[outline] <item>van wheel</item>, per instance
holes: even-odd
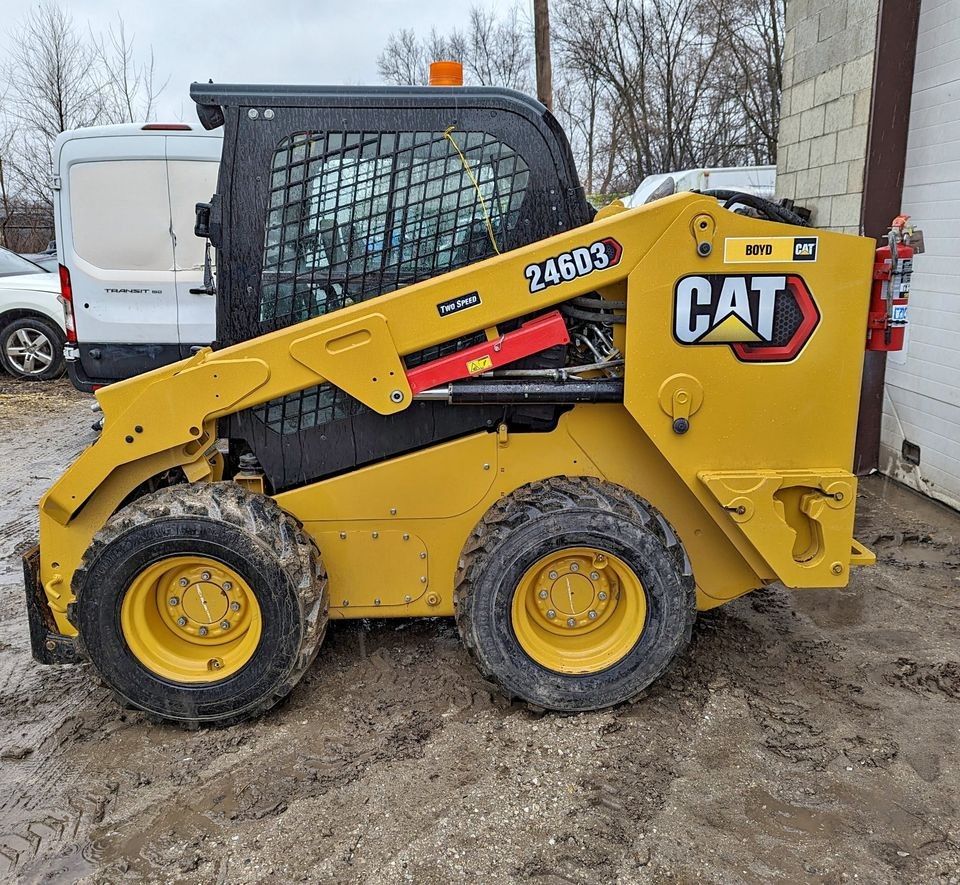
[[[0,360],[7,372],[18,379],[36,381],[49,381],[61,376],[65,369],[64,349],[65,338],[61,330],[49,319],[39,316],[25,316],[9,322],[0,329]]]

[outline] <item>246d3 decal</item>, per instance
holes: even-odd
[[[525,267],[524,274],[529,284],[530,294],[542,291],[551,286],[560,284],[617,265],[620,261],[622,254],[622,246],[615,238],[609,237],[586,246],[579,247]]]
[[[675,286],[673,336],[682,345],[728,345],[739,360],[747,362],[784,362],[796,358],[819,323],[820,314],[812,295],[804,280],[799,275],[736,275],[715,274],[682,277]]]

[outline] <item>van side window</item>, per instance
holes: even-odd
[[[169,198],[165,161],[160,159],[83,162],[71,165],[69,175],[71,224],[74,251],[78,257],[101,270],[173,271],[174,259],[170,229]]]
[[[273,156],[262,265],[260,319],[271,328],[286,326],[457,268],[514,246],[514,235],[529,176],[527,165],[513,149],[484,132],[298,132],[281,141]]]

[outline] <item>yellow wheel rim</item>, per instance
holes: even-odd
[[[260,608],[247,582],[231,568],[213,559],[199,556],[179,556],[164,559],[146,568],[133,579],[121,605],[121,626],[124,639],[133,654],[142,665],[161,678],[180,683],[205,683],[222,680],[238,672],[252,657],[260,641],[262,626]]]
[[[647,614],[646,596],[640,580],[624,561],[604,551],[588,547],[574,547],[556,551],[540,559],[526,571],[515,592],[512,604],[513,630],[521,647],[536,662],[547,669],[564,674],[583,674],[599,672],[613,666],[631,651],[643,633]]]

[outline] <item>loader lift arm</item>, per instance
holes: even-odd
[[[218,418],[328,380],[380,414],[393,414],[409,407],[413,399],[402,356],[479,331],[593,291],[622,284],[659,238],[674,226],[689,227],[689,218],[706,210],[718,211],[714,200],[682,194],[632,212],[620,214],[470,266],[216,352],[206,349],[186,360],[99,390],[97,396],[104,414],[104,430],[98,443],[86,450],[45,496],[41,510],[57,522],[65,525],[116,468],[162,455],[165,466],[171,458],[181,465],[200,461],[213,436],[212,424]],[[623,251],[612,266],[547,288],[534,296],[526,290],[524,268],[583,245],[614,238]],[[467,293],[477,293],[480,299],[474,308],[442,316],[437,306]]]
[[[718,204],[707,198],[683,195],[631,212],[610,216],[592,224],[367,301],[216,351],[206,349],[182,361],[98,390],[97,395],[104,416],[102,436],[79,456],[43,497],[40,506],[40,581],[59,628],[70,636],[75,632],[66,615],[72,596],[69,579],[96,531],[139,484],[168,470],[180,467],[191,482],[218,477],[223,464],[214,450],[218,418],[327,380],[381,414],[392,414],[409,407],[413,399],[401,357],[603,288],[622,286],[632,270],[666,232],[676,226],[689,228],[689,218]],[[613,266],[547,288],[533,296],[528,290],[524,269],[556,255],[612,237],[622,250]],[[468,310],[442,315],[437,306],[468,293],[477,293],[479,302]]]

